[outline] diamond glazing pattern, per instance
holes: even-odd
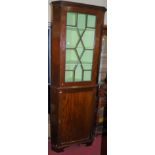
[[[67,14],[66,33],[66,54],[65,73],[65,82],[74,82],[91,81],[92,79],[92,68],[94,49],[95,40],[96,22],[96,16],[87,14],[78,13],[72,12],[68,12]]]

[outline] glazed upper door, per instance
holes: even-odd
[[[67,7],[62,10],[63,18],[62,16],[61,34],[62,32],[61,39],[61,62],[62,66],[61,67],[61,82],[62,86],[68,86],[85,85],[96,84],[97,78],[97,73],[99,61],[100,47],[99,49],[101,34],[101,26],[103,22],[103,18],[99,20],[102,15],[100,16],[97,11],[92,11],[91,9],[83,10],[85,9],[75,8],[71,8]]]
[[[95,41],[96,25],[96,17],[97,16],[88,14],[73,12],[67,12],[66,32],[66,49],[65,68],[65,82],[76,82],[91,81],[92,79],[92,71],[94,52]]]

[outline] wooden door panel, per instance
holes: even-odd
[[[81,91],[81,90],[62,92],[60,101],[61,100],[60,105],[61,107],[59,113],[59,121],[60,127],[59,129],[61,142],[64,143],[69,142],[69,143],[83,139],[88,139],[91,132],[94,120],[94,116],[95,110],[94,112],[95,102],[95,93],[96,91],[92,89],[87,89],[89,90]]]

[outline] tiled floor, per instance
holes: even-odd
[[[92,145],[92,146],[85,147],[87,146],[83,145],[77,145],[66,148],[64,152],[60,153],[57,153],[51,150],[51,148],[50,139],[48,142],[48,155],[101,155],[101,136],[99,135],[100,136],[96,136],[94,141]]]

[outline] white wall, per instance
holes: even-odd
[[[75,2],[82,3],[94,5],[101,6],[105,6],[106,8],[107,4],[107,1],[105,0],[68,0],[66,1]],[[64,1],[62,0],[49,0],[49,3],[53,1]]]
[[[94,5],[101,6],[103,6],[107,8],[107,0],[66,0],[68,1],[82,3]],[[52,11],[50,6],[48,6],[48,22],[52,22]],[[107,21],[107,19],[106,15],[107,17],[106,13],[105,16],[104,22],[106,25]],[[62,0],[49,0],[49,4],[53,1],[64,1]]]

